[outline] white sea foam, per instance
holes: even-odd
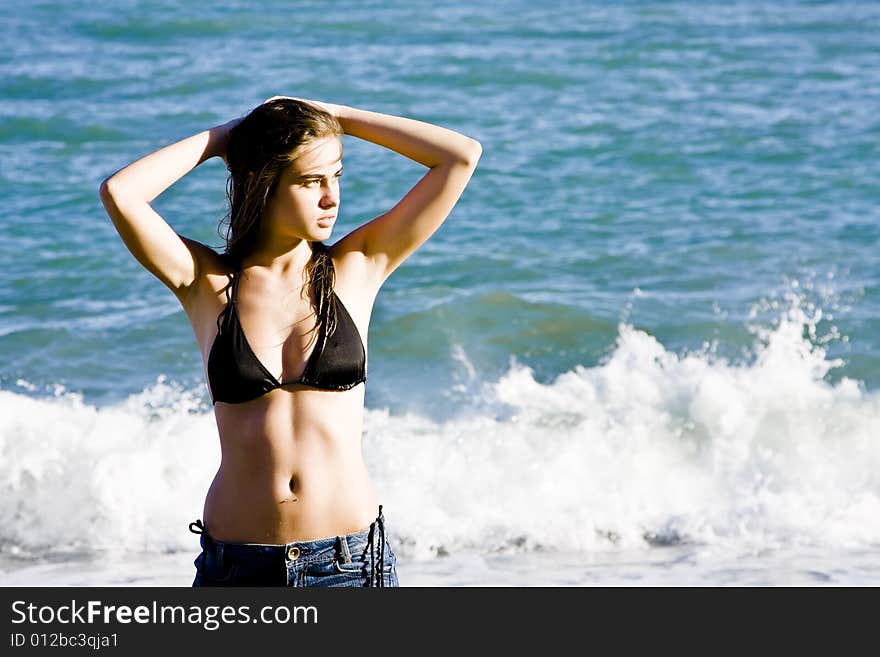
[[[880,544],[880,396],[845,378],[832,385],[824,376],[839,363],[827,358],[823,341],[814,335],[818,316],[794,302],[771,329],[758,327],[750,362],[731,363],[711,352],[673,354],[652,336],[623,322],[610,357],[594,367],[577,367],[548,383],[537,382],[530,369],[516,363],[497,381],[470,380],[474,404],[444,421],[368,408],[365,418],[365,454],[400,553],[414,559],[474,549],[484,553],[548,549],[583,552],[688,543],[714,554],[756,554],[777,548],[868,548]],[[119,405],[96,408],[64,391],[49,399],[0,390],[0,542],[5,553],[29,554],[47,548],[81,551],[134,549],[157,552],[198,549],[186,525],[201,514],[203,499],[220,459],[214,419],[199,408],[199,395],[162,380]],[[454,357],[468,364],[467,354],[459,348]]]

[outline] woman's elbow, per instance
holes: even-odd
[[[106,205],[113,200],[115,192],[113,178],[113,176],[110,176],[102,181],[99,187],[99,196],[103,203]]]
[[[113,193],[111,186],[110,179],[108,178],[101,182],[99,189],[99,197],[105,209],[109,212],[114,204]]]
[[[466,165],[471,168],[475,168],[481,157],[482,153],[482,146],[480,142],[472,138],[467,138],[467,143],[463,155],[463,160]]]

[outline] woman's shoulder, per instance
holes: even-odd
[[[200,309],[208,309],[213,312],[218,302],[222,300],[223,293],[231,281],[235,268],[226,255],[201,242],[182,236],[181,238],[189,250],[195,263],[196,277],[187,294],[179,298],[182,304],[189,314],[197,314]]]
[[[372,308],[372,304],[382,283],[376,278],[374,270],[362,251],[353,246],[351,241],[344,238],[327,248],[334,265],[335,275],[335,290],[345,305],[360,305],[367,312]]]
[[[223,276],[227,277],[233,273],[235,268],[226,254],[218,252],[213,248],[205,244],[193,239],[181,236],[181,238],[186,245],[192,255],[195,264],[198,277],[205,276]]]
[[[343,238],[327,248],[328,253],[333,262],[337,281],[341,279],[345,280],[349,279],[363,281],[367,270],[368,264],[362,251],[353,246],[352,241],[346,238]]]

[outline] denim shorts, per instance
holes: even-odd
[[[202,550],[194,562],[197,571],[192,587],[221,586],[348,587],[398,587],[397,560],[387,538],[381,504],[377,519],[366,529],[346,535],[307,541],[279,544],[236,543],[219,541],[212,538],[200,519],[190,524],[190,531],[200,535]]]

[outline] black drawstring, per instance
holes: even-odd
[[[370,527],[368,542],[370,553],[371,576],[368,582],[368,586],[384,587],[384,550],[385,536],[384,523],[382,513],[382,505],[380,505],[378,518]],[[375,560],[375,543],[374,536],[376,525],[378,525],[380,538],[379,557],[379,567],[377,572]]]
[[[224,550],[223,543],[215,542],[200,518],[189,524],[189,531],[194,534],[200,535],[203,548],[202,552],[197,559],[198,576],[200,577],[207,557],[207,553],[211,554],[213,559],[216,559],[221,566],[224,562]]]
[[[384,588],[385,584],[384,579],[384,553],[385,539],[384,520],[382,514],[382,507],[380,504],[379,511],[379,515],[378,520],[380,532],[380,537],[379,576],[378,574],[380,587]]]

